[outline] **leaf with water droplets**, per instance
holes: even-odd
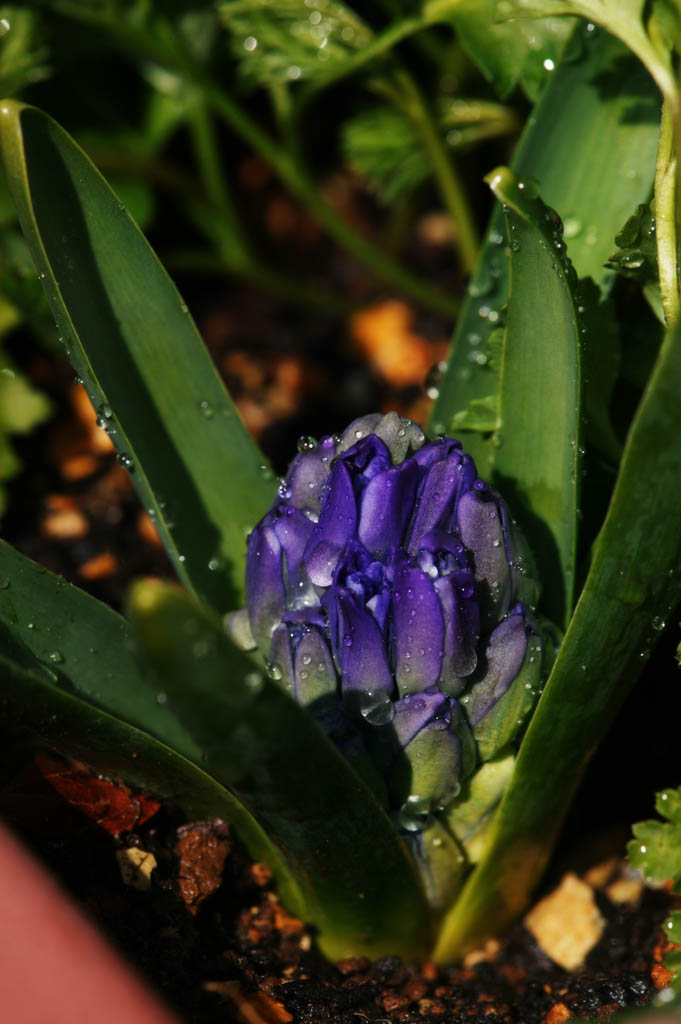
[[[273,840],[298,887],[299,901],[289,909],[317,927],[321,949],[332,958],[363,954],[374,957],[390,954],[421,956],[428,952],[429,928],[427,907],[414,865],[396,830],[369,790],[307,712],[272,680],[281,677],[281,667],[271,664],[254,685],[253,663],[230,642],[217,618],[176,587],[147,580],[132,589],[131,615],[146,659],[173,712],[202,749],[204,767],[218,782],[227,787]],[[202,643],[203,655],[197,655],[196,643]]]
[[[579,25],[562,63],[557,66],[531,116],[511,165],[518,175],[530,175],[539,182],[541,197],[571,222],[570,257],[580,278],[592,277],[604,297],[612,288],[614,273],[603,266],[612,250],[612,240],[635,205],[648,200],[653,183],[659,126],[659,97],[650,77],[623,45],[605,33]],[[468,407],[470,401],[499,393],[498,362],[471,360],[469,337],[475,335],[477,348],[484,353],[487,339],[497,325],[480,314],[484,305],[500,311],[507,299],[508,281],[504,219],[500,206],[495,206],[485,238],[480,259],[457,324],[446,373],[442,377],[430,424],[433,433],[452,431],[452,416]],[[484,478],[490,475],[495,450],[491,435],[468,430],[462,439]],[[603,83],[617,80],[617,90],[604,89]]]
[[[227,0],[218,6],[221,19],[232,35],[232,51],[239,61],[242,77],[251,85],[269,85],[322,77],[347,62],[371,41],[373,34],[369,26],[349,7],[337,0],[315,0],[314,4],[303,0]]]
[[[632,828],[634,839],[630,841],[627,847],[627,856],[633,867],[640,869],[645,879],[650,882],[659,884],[672,879],[676,884],[681,878],[681,788],[665,790],[656,795],[656,810],[666,821],[649,820],[635,824]]]
[[[538,576],[543,585],[541,608],[555,622],[563,627],[571,616],[575,570],[580,448],[579,444],[581,396],[580,346],[581,330],[576,274],[567,256],[560,217],[540,200],[536,183],[518,177],[506,168],[499,168],[486,178],[498,200],[503,204],[511,244],[509,297],[498,409],[499,421],[493,478],[524,529],[537,562]]]
[[[266,511],[273,497],[273,481],[259,470],[264,458],[246,431],[173,284],[150,247],[96,168],[61,127],[41,111],[9,100],[0,104],[0,138],[10,189],[61,335],[66,339],[73,364],[118,450],[118,462],[128,470],[146,508],[154,508],[156,525],[181,580],[224,612],[240,604],[246,548],[243,533]],[[216,572],[207,566],[217,552],[222,559]]]
[[[546,865],[568,807],[589,760],[643,668],[656,633],[652,624],[654,617],[665,618],[681,597],[681,489],[681,405],[678,400],[678,381],[681,376],[681,330],[668,333],[629,432],[607,516],[594,545],[586,581],[550,675],[519,750],[510,784],[494,819],[484,857],[471,876],[443,930],[436,956],[445,961],[502,930],[525,906]],[[676,829],[681,818],[681,803],[675,792],[667,812]]]

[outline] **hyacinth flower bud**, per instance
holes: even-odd
[[[521,731],[537,697],[541,670],[541,638],[529,606],[536,598],[525,551],[499,495],[477,476],[476,466],[457,440],[443,438],[429,443],[419,425],[391,413],[358,418],[343,434],[316,441],[304,437],[272,508],[251,533],[248,544],[245,611],[233,616],[227,626],[243,646],[258,646],[269,671],[311,713],[377,793],[421,860],[432,836],[456,843],[446,824],[463,784],[483,763],[505,753]],[[439,884],[435,857],[426,865],[433,902],[438,902],[447,883]]]

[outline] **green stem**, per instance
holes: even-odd
[[[191,111],[189,125],[194,154],[205,193],[213,209],[211,227],[211,234],[222,254],[229,253],[229,264],[248,268],[255,262],[243,230],[222,169],[214,123],[210,112],[202,98],[197,96]]]
[[[435,119],[417,84],[408,72],[402,70],[397,77],[404,98],[398,102],[420,139],[429,161],[443,201],[454,223],[462,267],[467,274],[471,274],[476,266],[480,244],[480,239],[463,183],[450,153],[447,149]]]
[[[290,276],[270,268],[256,261],[245,266],[237,265],[228,258],[203,251],[179,250],[164,254],[164,265],[173,271],[209,276],[220,275],[234,275],[289,303],[307,310],[321,311],[328,315],[339,316],[347,316],[357,309],[357,304],[345,300],[337,294],[318,287],[308,286]]]
[[[679,222],[677,188],[677,164],[675,138],[675,117],[670,103],[666,98],[663,104],[655,178],[655,213],[657,252],[661,298],[666,321],[669,328],[679,321],[679,278],[678,255]]]

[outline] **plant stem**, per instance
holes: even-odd
[[[246,239],[222,169],[215,129],[211,114],[202,98],[198,94],[192,106],[189,124],[194,153],[205,192],[213,208],[213,219],[211,223],[211,233],[222,255],[228,255],[228,262],[233,269],[241,265],[245,270],[255,262]]]
[[[205,275],[217,275],[232,274],[240,277],[267,292],[292,304],[308,310],[321,311],[328,315],[347,316],[357,309],[357,304],[345,300],[337,294],[316,286],[304,284],[289,275],[281,273],[257,261],[241,267],[234,264],[227,258],[202,251],[188,250],[173,251],[164,255],[164,264],[173,270]]]
[[[679,226],[677,186],[677,165],[675,131],[675,117],[669,100],[665,99],[663,103],[654,187],[657,252],[661,299],[667,325],[673,327],[679,321],[679,283],[678,250]]]
[[[446,316],[453,317],[458,313],[460,302],[405,269],[370,242],[359,235],[322,197],[317,186],[301,163],[271,140],[230,97],[210,81],[203,80],[200,84],[213,108],[247,143],[267,160],[290,191],[313,212],[320,223],[334,240],[354,255],[385,282],[398,288],[424,305]]]
[[[397,75],[401,96],[395,96],[394,100],[408,118],[420,139],[429,161],[443,201],[454,223],[462,267],[467,274],[472,273],[477,262],[480,244],[480,239],[463,183],[451,155],[443,141],[439,128],[421,91],[411,75],[403,70]]]

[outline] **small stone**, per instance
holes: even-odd
[[[616,878],[605,890],[606,894],[612,903],[619,904],[627,904],[633,907],[639,903],[644,890],[644,886],[641,877],[625,877]]]
[[[155,856],[151,853],[137,847],[131,847],[123,850],[116,851],[116,857],[123,882],[127,885],[140,891],[148,891],[151,886],[151,875],[157,864]]]
[[[526,916],[524,923],[540,947],[553,961],[566,970],[573,971],[582,965],[585,958],[601,937],[606,924],[596,905],[593,890],[574,873],[568,873],[564,877],[559,887],[538,903]]]
[[[549,1011],[546,1016],[546,1024],[562,1024],[573,1015],[567,1006],[562,1002],[554,1005]]]

